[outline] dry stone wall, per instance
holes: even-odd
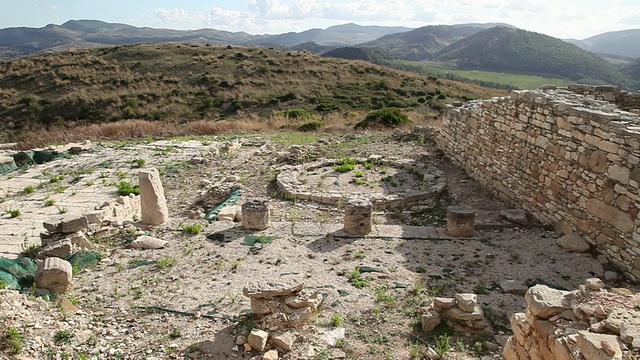
[[[504,199],[528,211],[537,219],[547,224],[553,224],[563,233],[579,233],[600,251],[617,267],[633,279],[640,280],[640,166],[640,116],[620,110],[612,103],[593,99],[565,89],[546,89],[542,90],[512,91],[510,96],[466,103],[460,107],[447,106],[437,146],[454,162],[464,167],[470,175],[484,185],[494,189]]]
[[[584,96],[590,99],[606,101],[614,104],[622,110],[628,111],[632,111],[636,113],[640,113],[640,93],[628,92],[619,89],[619,88],[611,86],[592,86],[576,84],[567,86],[567,90]],[[546,87],[545,89],[551,90],[556,88],[550,87]]]

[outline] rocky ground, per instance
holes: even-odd
[[[62,298],[50,300],[11,290],[0,290],[0,328],[15,329],[0,340],[1,358],[11,358],[11,350],[36,359],[164,359],[171,358],[262,359],[262,352],[247,351],[238,337],[247,336],[257,321],[245,313],[251,306],[242,289],[250,285],[270,283],[286,277],[295,277],[308,291],[320,293],[324,298],[314,325],[297,326],[297,338],[291,351],[278,350],[281,359],[417,359],[427,357],[429,346],[450,359],[501,358],[501,345],[510,333],[508,316],[525,308],[523,296],[503,292],[504,280],[515,280],[514,284],[547,284],[572,290],[592,276],[603,278],[608,267],[596,253],[568,253],[555,244],[560,234],[533,223],[525,226],[500,218],[501,210],[510,209],[435,151],[428,131],[385,133],[365,133],[342,136],[293,133],[234,135],[212,138],[106,144],[93,152],[101,161],[95,161],[92,177],[108,179],[91,183],[102,188],[98,193],[116,197],[114,184],[118,171],[135,172],[131,165],[144,158],[144,165],[157,167],[162,175],[172,220],[153,229],[134,224],[113,224],[114,236],[102,239],[91,238],[102,258],[97,266],[75,274],[73,288]],[[442,171],[447,181],[446,191],[437,197],[394,209],[376,209],[373,222],[383,230],[363,239],[340,236],[344,208],[281,196],[274,178],[283,167],[323,158],[368,157],[374,154],[396,159],[411,159]],[[434,296],[452,296],[456,293],[476,293],[492,329],[483,332],[461,331],[443,324],[427,335],[420,329],[420,309]],[[229,221],[206,222],[203,218],[215,201],[230,188],[242,188],[241,201],[266,196],[273,206],[272,227],[262,232],[250,232]],[[467,205],[477,210],[477,236],[467,240],[450,239],[442,235],[448,205]],[[143,250],[129,248],[126,243],[142,232],[169,241],[163,249]],[[384,188],[381,176],[370,178],[370,184],[360,184],[343,178],[342,182],[351,194],[359,186],[367,186],[367,193]],[[56,160],[66,168],[86,168],[87,156]],[[237,139],[244,144],[237,149],[227,146]],[[22,198],[8,196],[14,208]],[[630,287],[626,283],[610,282],[606,285]],[[266,349],[279,349],[270,342]]]

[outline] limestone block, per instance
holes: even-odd
[[[423,331],[428,332],[426,333],[432,332],[434,328],[440,324],[442,319],[441,318],[439,313],[435,311],[429,311],[421,315],[421,323]]]
[[[88,220],[85,216],[76,214],[65,214],[60,219],[60,232],[65,233],[74,233],[83,230],[87,229],[89,226]]]
[[[518,295],[524,295],[527,291],[529,288],[524,282],[516,280],[505,280],[500,283],[500,286],[503,292]]]
[[[584,358],[588,359],[599,360],[622,359],[622,352],[619,341],[617,336],[613,335],[599,334],[590,333],[586,331],[578,331],[577,346]]]
[[[273,310],[267,305],[268,301],[262,299],[252,298],[250,300],[251,308],[251,312],[255,315],[259,317],[270,314]]]
[[[624,233],[631,233],[634,229],[635,223],[629,214],[620,210],[615,207],[608,205],[600,200],[595,198],[591,199],[587,200],[585,204],[587,211],[611,225],[618,230]]]
[[[569,234],[571,235],[566,235],[559,238],[556,243],[562,248],[569,252],[585,253],[590,251],[590,247],[589,243],[579,236],[575,234]]]
[[[150,225],[159,225],[167,221],[169,217],[169,214],[163,188],[158,170],[154,168],[150,169],[146,169],[139,172],[139,180],[142,223]]]
[[[262,360],[277,360],[279,359],[279,355],[277,350],[270,350],[266,352],[265,352],[262,358]]]
[[[625,184],[625,185],[629,183],[630,175],[631,172],[629,168],[615,164],[614,164],[609,167],[608,172],[608,176],[613,180],[620,182],[621,184]]]
[[[529,222],[526,211],[521,209],[507,209],[500,212],[501,217],[506,219],[511,222],[521,225],[528,225]]]
[[[434,304],[437,308],[442,309],[448,309],[454,306],[455,306],[456,302],[455,298],[446,298],[436,297],[434,300]]]
[[[482,309],[479,305],[476,305],[471,312],[467,312],[462,310],[456,307],[446,310],[446,315],[452,319],[462,321],[484,321],[484,313]]]
[[[604,283],[601,279],[597,278],[589,278],[585,280],[585,285],[589,290],[598,291],[604,288]]]
[[[469,238],[474,236],[475,229],[474,224],[476,214],[474,210],[456,206],[447,207],[447,225],[446,234],[453,237],[465,237]]]
[[[284,332],[280,332],[272,334],[271,336],[274,344],[283,350],[287,351],[291,351],[296,340],[298,336],[295,331],[286,331]]]
[[[253,329],[248,336],[247,341],[250,346],[254,349],[261,352],[265,349],[267,343],[268,337],[268,333],[262,330],[258,329]]]
[[[635,324],[640,325],[640,311],[623,309],[617,308],[619,309],[614,309],[608,314],[607,318],[603,321],[606,327],[612,332],[616,334],[621,334],[621,327],[622,323],[626,322],[630,324]]]
[[[264,230],[270,227],[270,206],[267,199],[258,198],[260,199],[255,199],[245,202],[242,206],[242,227],[249,230]]]
[[[82,231],[78,231],[68,236],[68,238],[71,242],[73,244],[79,247],[89,250],[93,248],[92,244],[84,234]]]
[[[477,304],[477,294],[465,293],[463,294],[455,294],[456,303],[457,307],[461,309],[462,311],[467,312],[473,312],[475,307]]]
[[[292,308],[300,308],[310,306],[314,311],[320,306],[323,300],[323,296],[318,292],[311,292],[303,290],[296,296],[291,296],[284,298],[284,304]]]
[[[55,257],[45,259],[42,263],[40,263],[36,271],[35,282],[37,287],[40,288],[47,289],[54,293],[64,293],[70,289],[72,284],[72,266],[68,261]]]
[[[558,314],[567,309],[563,304],[564,295],[569,292],[550,288],[544,285],[535,285],[529,289],[525,295],[525,300],[529,309],[534,316],[543,319],[547,319],[552,316]]]
[[[315,320],[317,314],[310,306],[297,309],[291,308],[284,306],[285,313],[287,314],[287,321],[289,325],[296,326],[303,325],[311,322]]]
[[[51,242],[46,245],[42,247],[38,253],[38,258],[47,258],[52,257],[65,258],[71,255],[74,251],[72,243],[70,240],[65,238],[54,242]]]
[[[372,223],[373,205],[369,200],[361,199],[349,199],[345,206],[344,229],[345,232],[352,235],[365,235],[370,233],[372,229]]]
[[[271,299],[275,297],[279,297],[288,296],[299,291],[304,287],[304,283],[295,278],[289,278],[287,279],[279,279],[276,281],[270,281],[267,279],[261,279],[246,286],[243,290],[243,294],[249,298],[266,299]]]
[[[633,348],[640,348],[640,321],[637,319],[633,319],[636,321],[624,322],[620,325],[620,339],[627,344],[631,344]]]
[[[168,242],[164,240],[157,238],[145,235],[140,235],[135,240],[130,243],[130,247],[138,249],[159,249],[165,246]]]

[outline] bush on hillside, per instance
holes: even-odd
[[[304,109],[288,109],[290,110],[285,110],[281,112],[282,115],[290,119],[309,119],[313,118],[313,115],[306,110]]]
[[[381,127],[393,128],[399,126],[403,124],[410,123],[408,116],[402,113],[400,109],[394,108],[384,108],[377,110],[373,111],[368,114],[365,119],[357,123],[355,126],[356,129],[360,128]]]

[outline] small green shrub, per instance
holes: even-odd
[[[193,224],[186,225],[186,224],[182,226],[182,230],[184,234],[198,234],[203,230],[203,226],[201,224],[197,223],[193,223]]]
[[[445,335],[441,335],[436,338],[436,353],[441,357],[443,356],[450,351],[451,347],[450,342],[450,338],[448,335],[444,334]]]
[[[11,354],[17,354],[21,352],[23,344],[23,337],[18,330],[12,327],[8,327],[4,335],[0,340],[0,348],[7,350]]]
[[[331,321],[331,325],[335,327],[337,327],[341,325],[344,321],[344,317],[340,314],[338,313],[336,313],[332,316]]]
[[[345,157],[337,161],[335,165],[333,167],[334,170],[338,172],[346,172],[350,171],[354,169],[357,162],[358,161],[354,158]]]
[[[6,213],[10,215],[11,218],[13,218],[17,217],[21,215],[21,211],[18,209],[11,209],[6,211]]]
[[[309,122],[299,126],[296,130],[304,132],[316,131],[322,128],[325,125],[321,122]]]
[[[54,342],[57,344],[70,344],[75,335],[74,333],[68,330],[60,330],[55,333],[54,338]]]
[[[49,198],[44,201],[44,205],[47,206],[52,206],[57,202],[53,199]]]
[[[355,128],[383,127],[390,128],[396,127],[400,125],[410,123],[408,116],[402,113],[400,109],[394,108],[385,108],[373,111],[368,114],[365,119],[359,122],[355,126]]]
[[[130,194],[139,195],[140,192],[139,185],[134,185],[130,183],[125,181],[122,181],[117,184],[117,188],[118,194],[122,196],[126,196]]]
[[[175,258],[168,256],[162,256],[156,263],[156,267],[160,270],[170,267],[174,266],[175,265],[177,261]]]
[[[27,194],[33,194],[31,193],[35,192],[35,188],[33,186],[29,185],[30,186],[25,186],[23,190],[24,193]]]
[[[313,115],[306,110],[304,109],[288,109],[290,110],[285,110],[281,112],[281,115],[291,119],[312,119]]]
[[[359,178],[364,177],[364,172],[360,171],[356,171],[355,173],[355,177]]]
[[[144,166],[146,162],[144,159],[135,159],[131,161],[132,167],[133,168],[140,168]]]

